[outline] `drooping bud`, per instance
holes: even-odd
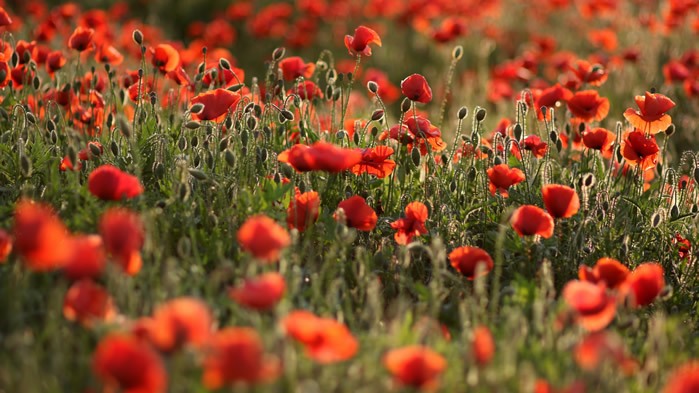
[[[135,29],[132,33],[132,38],[135,43],[140,46],[143,44],[143,39],[144,39],[143,35],[141,31],[137,29]]]

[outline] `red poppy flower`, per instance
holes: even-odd
[[[176,69],[166,74],[166,78],[172,80],[180,86],[191,86],[192,84],[191,80],[189,76],[183,67],[177,67]]]
[[[0,7],[0,27],[3,26],[7,26],[13,23],[12,19],[9,15],[4,8]]]
[[[397,220],[391,223],[391,228],[398,230],[393,237],[398,244],[406,245],[410,243],[415,236],[420,236],[427,233],[427,231],[424,225],[428,217],[428,211],[426,206],[420,202],[412,202],[407,205],[405,209],[405,217]]]
[[[94,373],[112,390],[122,389],[126,393],[164,393],[167,389],[167,375],[166,370],[161,359],[151,348],[135,337],[118,333],[111,333],[100,341],[94,354],[92,362]]]
[[[362,231],[370,231],[375,228],[377,221],[377,213],[366,203],[363,197],[355,195],[339,203],[338,208],[343,210],[343,215],[347,226],[355,228]],[[337,221],[339,218],[339,214],[337,211],[333,216]]]
[[[657,165],[659,148],[654,136],[650,136],[646,138],[645,134],[638,130],[630,132],[625,132],[623,136],[623,140],[621,144],[621,151],[622,155],[630,165],[636,166],[637,164],[644,171],[654,168]]]
[[[447,361],[443,356],[428,347],[414,345],[391,350],[383,356],[382,362],[399,384],[421,388],[426,390],[430,390],[436,388],[438,384],[438,378],[447,367]]]
[[[678,61],[674,60],[670,61],[664,65],[662,71],[665,78],[665,83],[669,85],[670,84],[683,81],[692,77],[691,71],[683,64]]]
[[[608,288],[615,289],[621,286],[625,281],[629,273],[629,269],[618,261],[611,258],[601,258],[596,262],[595,266],[591,268],[587,266],[583,265],[579,268],[579,279],[583,281],[588,281],[594,283],[603,282]]]
[[[212,332],[213,318],[208,306],[202,301],[195,298],[181,297],[166,302],[158,306],[154,311],[148,335],[153,344],[163,352],[173,352],[187,345],[200,348],[206,344]]]
[[[646,91],[645,96],[636,96],[635,100],[640,110],[634,110],[631,108],[626,109],[624,116],[634,127],[646,133],[655,134],[668,128],[672,121],[671,117],[665,113],[670,109],[675,106],[675,103],[667,97],[658,93],[653,94]]]
[[[299,172],[314,171],[324,171],[334,173],[341,172],[349,169],[361,162],[363,154],[359,151],[354,149],[345,149],[326,142],[319,141],[310,146],[299,144],[295,145],[290,149],[281,152],[278,156],[278,161],[286,163],[290,165]]]
[[[232,66],[228,69],[223,68],[217,64],[208,67],[202,79],[202,84],[208,87],[213,83],[221,87],[229,87],[243,82],[245,78],[245,73],[242,69]],[[214,79],[214,72],[216,76]]]
[[[589,122],[594,120],[599,121],[605,118],[609,111],[609,100],[604,97],[600,97],[597,91],[593,90],[577,91],[572,98],[567,103],[568,108],[573,115],[581,122]]]
[[[563,185],[554,184],[550,184],[542,187],[543,200],[547,211],[555,218],[567,218],[571,217],[577,213],[580,207],[580,203],[578,195],[574,189]]]
[[[89,328],[97,321],[105,322],[109,322],[115,319],[117,312],[116,308],[111,297],[103,287],[95,283],[89,279],[84,279],[74,283],[68,290],[65,296],[63,304],[63,313],[65,318],[71,321],[76,321]]]
[[[481,366],[487,365],[493,358],[495,351],[495,345],[494,340],[490,331],[486,326],[478,326],[473,333],[473,338],[471,342],[472,352],[477,364]]]
[[[390,105],[400,98],[400,90],[395,85],[391,83],[389,77],[385,72],[372,68],[366,70],[364,77],[364,82],[367,83],[371,81],[375,82],[378,87],[377,91],[382,100],[386,103]],[[375,94],[369,91],[368,93],[370,97]]]
[[[47,71],[51,76],[57,71],[64,67],[66,63],[66,59],[64,56],[62,51],[56,50],[57,51],[50,52],[47,56],[46,61],[46,65]]]
[[[9,233],[2,229],[0,229],[0,263],[6,263],[7,259],[13,248],[12,239]]]
[[[424,103],[429,103],[432,99],[432,91],[425,78],[419,74],[414,74],[401,81],[401,92],[408,98],[413,101]]]
[[[301,83],[297,84],[291,89],[289,90],[287,94],[294,94],[298,95],[300,99],[305,100],[312,100],[316,97],[323,98],[323,95],[319,87],[313,82],[308,80]]]
[[[284,59],[279,62],[279,66],[281,69],[284,80],[288,81],[292,81],[299,77],[303,77],[307,79],[311,77],[315,70],[315,64],[310,62],[309,63],[305,63],[302,58],[297,56],[293,56]]]
[[[336,363],[350,359],[355,355],[358,349],[358,343],[347,327],[333,319],[321,318],[307,311],[296,310],[286,316],[282,322],[287,334],[304,345],[307,356],[319,363],[324,364]]]
[[[373,148],[359,149],[362,155],[360,162],[350,168],[352,173],[358,176],[364,173],[375,176],[378,178],[384,178],[392,173],[396,165],[395,161],[388,159],[394,152],[393,148],[386,146],[377,146]]]
[[[487,274],[493,267],[493,261],[489,254],[484,250],[477,247],[465,246],[454,249],[449,255],[449,259],[452,266],[458,271],[470,280],[476,279],[476,273],[479,265],[483,265],[483,270],[481,271],[481,275]]]
[[[632,358],[628,356],[621,341],[613,334],[601,331],[587,335],[574,349],[574,358],[579,367],[585,370],[593,371],[606,361],[611,360],[620,367],[623,373],[628,376],[632,375],[636,370],[638,366],[637,362]]]
[[[578,321],[583,327],[589,331],[598,331],[605,328],[614,318],[616,311],[616,301],[615,297],[607,293],[605,284],[594,284],[590,282],[573,280],[567,283],[563,289],[562,295],[566,302],[578,313]]]
[[[21,200],[16,206],[14,215],[15,219],[14,230],[15,248],[30,269],[36,271],[48,271],[60,268],[67,262],[71,251],[70,237],[66,228],[50,206],[28,200]]]
[[[19,58],[20,64],[24,64],[28,63],[31,58],[32,53],[37,45],[35,41],[28,42],[23,40],[19,40],[15,47],[15,51]]]
[[[102,236],[106,250],[114,256],[120,265],[127,274],[134,275],[139,272],[142,264],[140,250],[144,241],[144,232],[143,225],[139,216],[135,213],[126,209],[120,208],[111,208],[101,216],[99,226],[99,231]]]
[[[583,143],[586,147],[590,149],[599,150],[603,152],[607,152],[611,151],[612,146],[617,136],[612,132],[604,128],[594,128],[590,130],[586,130],[582,132]]]
[[[144,189],[138,178],[126,173],[111,165],[105,164],[93,170],[88,179],[88,189],[93,195],[103,200],[113,200],[117,201],[123,198],[132,198],[143,193]]]
[[[192,98],[192,104],[200,103],[204,105],[204,109],[199,113],[192,113],[192,119],[197,120],[210,120],[218,122],[224,119],[229,111],[230,110],[234,110],[241,98],[239,94],[222,88],[220,88],[202,93]]]
[[[301,194],[297,194],[291,201],[287,210],[287,225],[292,229],[296,228],[300,232],[305,231],[311,224],[317,220],[319,214],[320,200],[318,193],[314,191],[310,191]]]
[[[354,36],[346,35],[344,41],[350,55],[355,56],[359,54],[366,56],[371,56],[372,52],[369,44],[375,44],[380,47],[382,46],[381,40],[378,34],[373,30],[364,26],[360,26],[355,29]]]
[[[210,340],[203,364],[203,383],[208,389],[215,390],[220,388],[227,384],[243,383],[250,384],[273,380],[279,374],[280,366],[278,359],[271,357],[265,356],[261,340],[258,334],[252,328],[243,328],[229,327],[216,332]]]
[[[151,63],[154,67],[158,68],[161,73],[165,74],[176,69],[180,64],[180,59],[179,52],[175,48],[168,44],[161,44],[149,50],[152,57]]]
[[[237,239],[242,248],[252,254],[259,260],[267,262],[276,262],[279,258],[281,250],[287,247],[290,243],[290,237],[286,230],[278,224],[272,219],[264,215],[258,215],[247,219],[237,232]]]
[[[685,363],[673,371],[673,373],[669,376],[665,385],[661,393],[691,393],[699,391],[699,360],[694,359]]]
[[[664,273],[663,267],[656,263],[643,263],[634,269],[628,276],[622,286],[621,291],[625,296],[630,297],[632,306],[641,307],[651,304],[660,293],[665,286]]]
[[[549,238],[553,235],[554,221],[552,217],[542,209],[536,206],[530,205],[523,205],[514,212],[511,219],[512,225],[516,232],[521,236],[539,235],[545,238]]]
[[[547,143],[541,141],[541,137],[534,135],[530,135],[525,137],[523,143],[525,150],[531,151],[534,156],[538,158],[543,158],[545,155],[548,147]]]
[[[678,233],[676,233],[672,240],[674,247],[677,251],[681,259],[685,260],[689,258],[690,248],[691,250],[691,244],[689,240],[684,238]],[[2,252],[0,251],[0,262],[2,259]],[[2,246],[0,246],[0,250],[2,249]],[[0,244],[2,243],[0,240]]]
[[[112,65],[116,66],[120,65],[123,61],[123,56],[117,49],[110,45],[106,44],[102,44],[98,46],[98,49],[95,55],[95,60],[98,62]]]
[[[506,164],[500,164],[488,169],[487,172],[489,179],[489,190],[493,196],[497,191],[504,197],[509,197],[508,188],[525,180],[525,175],[519,168],[511,168]]]
[[[78,26],[72,34],[69,39],[68,46],[72,49],[82,52],[88,48],[92,42],[93,37],[95,32],[93,29],[80,26]]]
[[[243,284],[230,289],[228,294],[231,299],[243,306],[248,308],[262,311],[271,309],[276,305],[283,296],[286,288],[284,278],[278,273],[274,272],[270,272],[254,278],[246,280]]]
[[[563,101],[564,102],[572,98],[573,94],[571,91],[563,87],[559,83],[542,91],[537,97],[535,101],[534,108],[540,120],[544,120],[544,116],[540,109],[543,107],[550,108],[554,108],[557,102]],[[547,111],[546,116],[546,120],[550,120],[550,116]]]
[[[76,280],[84,278],[95,278],[99,276],[103,270],[107,260],[102,239],[99,235],[81,235],[72,237],[71,242],[71,252],[67,262],[63,269],[64,274],[71,280]]]
[[[600,65],[593,65],[586,61],[580,59],[576,61],[575,66],[571,65],[569,67],[574,73],[580,84],[588,84],[594,86],[599,86],[607,80],[608,75],[604,68]]]

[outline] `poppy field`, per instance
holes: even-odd
[[[699,240],[699,0],[301,0],[57,2],[0,1],[0,392],[162,393],[219,392],[354,392],[699,393],[699,265],[695,251]]]

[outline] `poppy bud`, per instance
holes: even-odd
[[[411,101],[406,97],[407,98],[404,98],[401,104],[401,108],[402,112],[408,112],[410,109],[411,105]]]
[[[39,89],[41,82],[38,76],[34,76],[33,80],[32,81],[34,89],[37,90]]]
[[[183,136],[181,136],[178,141],[178,149],[179,147],[180,151],[184,151],[187,147],[187,142],[185,137]]]
[[[487,112],[484,108],[479,108],[476,113],[476,119],[478,122],[482,122],[485,119]]]
[[[213,169],[214,167],[214,159],[213,154],[210,150],[206,150],[205,154],[205,158],[206,164],[208,168]]]
[[[180,183],[178,187],[178,195],[179,199],[183,202],[187,200],[190,194],[189,186],[185,183]]]
[[[699,212],[699,205],[695,204],[693,204],[691,210],[692,213],[696,213]]]
[[[376,127],[372,127],[371,131],[371,135],[374,137],[376,137],[378,134],[378,128]]]
[[[339,130],[336,134],[336,138],[339,140],[341,140],[347,137],[347,132],[344,130]]]
[[[26,112],[26,114],[25,116],[27,121],[32,124],[36,124],[36,117],[30,112]]]
[[[481,138],[480,134],[479,134],[476,132],[474,132],[471,137],[471,142],[473,146],[479,146]]]
[[[330,69],[327,73],[326,76],[326,80],[329,84],[333,84],[336,81],[337,77],[337,73],[334,69]]]
[[[514,136],[516,141],[521,141],[522,136],[523,132],[523,128],[522,128],[521,124],[517,123],[518,124],[515,124],[513,131]]]
[[[28,50],[24,52],[23,53],[23,63],[28,63],[30,61],[31,57],[31,56]]]
[[[672,136],[675,132],[676,129],[674,124],[670,124],[665,131],[666,136],[668,137]]]
[[[245,147],[246,146],[247,146],[249,139],[249,132],[248,134],[247,130],[243,130],[240,134],[241,145]]]
[[[115,140],[112,140],[111,144],[110,142],[110,149],[112,153],[115,157],[118,157],[119,155],[119,147],[116,141]]]
[[[51,143],[55,145],[56,144],[58,139],[57,132],[55,130],[50,132],[50,137]]]
[[[377,121],[381,120],[384,116],[384,111],[379,109],[379,110],[374,111],[374,112],[371,117],[372,121]]]
[[[204,105],[200,103],[197,103],[191,106],[193,107],[190,108],[190,112],[195,114],[199,114],[203,111],[204,107]]]
[[[347,78],[349,82],[352,82],[353,80],[353,74],[352,72],[348,72],[347,74]]]
[[[461,121],[462,120],[468,115],[468,108],[464,106],[460,108],[458,112],[458,117]]]
[[[185,126],[186,128],[191,129],[198,129],[201,125],[201,123],[197,121],[191,120],[185,124]]]
[[[583,176],[582,183],[583,186],[589,188],[593,186],[596,182],[596,179],[594,175],[590,173]]]
[[[157,178],[162,180],[164,176],[164,165],[160,162],[155,161],[153,165],[152,170],[155,175]]]
[[[87,144],[91,154],[94,156],[98,157],[101,156],[102,152],[103,152],[102,147],[93,142],[88,142],[88,144]]]
[[[132,33],[132,38],[135,43],[140,46],[143,44],[143,39],[144,39],[143,35],[141,31],[137,29],[135,29]]]
[[[339,73],[337,77],[337,82],[342,83],[344,81],[344,77],[345,77],[344,73]]]
[[[622,159],[623,161],[623,156],[620,147],[617,147],[616,150],[615,159],[617,163],[621,163]]]
[[[12,68],[16,68],[18,63],[19,63],[19,56],[15,50],[12,55],[10,60]]]
[[[353,140],[356,146],[357,145],[358,145],[360,141],[359,133],[357,132],[355,132],[353,136]]]
[[[662,163],[658,162],[656,166],[656,169],[658,173],[663,173],[663,167]]]
[[[291,111],[285,110],[284,109],[281,113],[283,117],[290,121],[293,121],[294,119],[294,115]]]
[[[336,89],[332,97],[333,101],[337,101],[339,100],[341,95],[341,91],[340,89]]]
[[[654,228],[656,228],[661,224],[662,220],[662,213],[661,215],[662,210],[655,213],[651,216],[651,226]]]
[[[21,154],[19,158],[20,164],[21,174],[25,177],[30,177],[32,173],[32,162],[30,158],[24,154]]]
[[[247,120],[247,125],[249,129],[255,129],[257,124],[257,119],[254,117],[249,117]]]
[[[419,166],[420,162],[420,153],[418,149],[414,147],[411,152],[411,159],[415,166]]]
[[[195,169],[191,168],[189,171],[190,175],[196,179],[202,181],[207,179],[207,177],[206,173],[200,170]]]
[[[226,150],[224,154],[224,158],[228,166],[232,168],[235,166],[235,157],[232,151],[230,150]]]
[[[558,139],[558,133],[554,130],[552,130],[549,136],[550,138],[553,143],[557,143]]]
[[[222,57],[222,58],[219,59],[219,66],[224,69],[226,70],[230,70],[231,68],[230,62],[226,59]]]
[[[290,165],[286,164],[281,164],[281,171],[284,177],[288,178],[292,178],[294,174],[294,170],[293,169]]]
[[[233,121],[231,117],[229,116],[227,116],[224,122],[224,126],[229,130],[233,127]]]
[[[198,147],[199,143],[199,139],[197,135],[193,135],[190,141],[190,143],[194,149],[195,148]]]
[[[280,60],[284,55],[285,53],[285,48],[283,47],[277,47],[273,52],[273,60],[276,61]]]
[[[670,214],[673,219],[677,218],[679,215],[679,208],[677,205],[673,205],[670,211]]]
[[[462,57],[463,53],[463,47],[460,45],[459,45],[455,47],[452,52],[452,56],[453,60],[458,60]]]
[[[499,165],[503,163],[503,160],[500,158],[502,157],[496,156],[494,160],[494,165]]]
[[[151,92],[149,96],[151,105],[155,105],[157,101],[157,95],[153,92]]]
[[[368,82],[367,83],[367,88],[371,93],[376,94],[377,94],[379,88],[378,84],[374,81],[370,81]]]
[[[299,190],[301,193],[305,193],[306,191],[306,185],[304,181],[302,179],[300,182],[299,180],[298,186]]]

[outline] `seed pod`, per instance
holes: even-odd
[[[285,53],[285,48],[283,47],[277,47],[273,52],[273,60],[276,61],[280,60],[284,55]]]
[[[377,121],[381,120],[384,116],[384,111],[379,109],[379,110],[374,111],[374,112],[371,117],[372,121]]]
[[[341,140],[347,137],[347,132],[344,130],[339,130],[336,134],[336,138],[339,140]]]
[[[41,82],[38,76],[34,76],[33,80],[32,81],[33,86],[35,90],[39,90],[41,83]]]
[[[371,93],[376,94],[378,93],[379,88],[378,84],[374,81],[370,81],[368,82],[367,83],[367,88]]]
[[[558,142],[558,133],[555,131],[557,130],[552,130],[549,136],[551,140],[554,144],[557,144]]]
[[[458,114],[457,114],[459,119],[462,120],[468,115],[468,108],[464,106],[459,109]]]
[[[187,147],[187,143],[186,139],[183,134],[179,139],[178,142],[178,148],[181,150],[179,151],[184,151]]]
[[[671,207],[670,214],[673,219],[677,218],[679,215],[679,208],[676,204]]]
[[[195,114],[199,114],[203,111],[205,107],[204,104],[200,103],[196,103],[190,108],[190,112]]]
[[[190,175],[196,179],[202,181],[200,180],[205,180],[208,178],[207,177],[206,173],[200,170],[192,168],[191,168],[187,171],[189,171]]]
[[[460,45],[459,45],[455,47],[452,52],[452,58],[455,60],[459,60],[463,55],[463,47]]]
[[[412,161],[415,166],[419,166],[420,164],[420,159],[421,159],[419,150],[418,149],[414,147],[411,152],[411,157]]]
[[[112,140],[110,144],[110,149],[114,157],[118,157],[119,155],[119,147],[116,141],[114,140]]]
[[[226,150],[224,154],[224,158],[228,166],[232,168],[235,166],[235,158],[234,153],[230,150]]]
[[[25,116],[27,121],[32,124],[36,124],[36,118],[33,113],[27,111]]]
[[[482,108],[479,108],[476,113],[476,119],[478,122],[482,122],[486,117],[487,112],[486,109]]]
[[[197,148],[199,145],[199,139],[197,135],[193,135],[191,138],[190,143],[193,148]]]
[[[281,113],[281,114],[286,120],[293,121],[294,119],[294,115],[291,111],[287,110],[283,110]]]
[[[245,148],[248,144],[249,140],[249,134],[247,130],[242,130],[242,131],[240,134],[241,145]]]
[[[222,57],[219,60],[219,67],[220,67],[226,70],[230,70],[231,68],[231,66],[228,60]]]
[[[141,31],[137,29],[135,29],[132,33],[132,38],[135,43],[140,46],[143,44],[143,39],[144,39],[143,35]]]
[[[513,129],[513,133],[516,141],[522,141],[523,129],[520,123],[516,123]]]
[[[660,225],[662,221],[662,215],[660,211],[656,212],[651,216],[651,226],[654,228],[656,228]]]
[[[665,131],[666,136],[668,137],[672,136],[675,132],[676,129],[674,124],[670,124]]]
[[[404,98],[401,104],[401,109],[404,113],[409,111],[411,106],[411,102],[407,97],[405,98]]]

